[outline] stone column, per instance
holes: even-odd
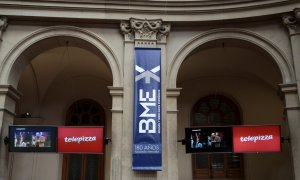
[[[21,95],[18,91],[11,86],[7,85],[0,85],[0,180],[8,180],[10,176],[10,167],[9,163],[11,163],[10,158],[8,151],[8,145],[4,144],[4,138],[9,136],[8,135],[8,130],[10,125],[13,125],[13,121],[15,116],[15,108],[16,102],[20,99]]]
[[[134,83],[133,79],[134,73],[134,36],[131,28],[129,22],[122,22],[120,25],[122,33],[124,34],[124,56],[123,60],[124,84],[124,100],[123,104],[124,110],[124,115],[123,122],[124,120],[122,139],[123,143],[122,148],[123,152],[122,163],[122,179],[133,179],[133,173],[131,169],[132,155],[132,145],[133,139],[132,141],[133,131],[133,93]]]
[[[164,135],[166,135],[167,123],[164,114],[165,109],[162,109],[162,124],[163,128],[162,132],[163,140],[162,144],[163,148],[163,171],[158,173],[154,172],[134,172],[131,170],[132,164],[133,125],[133,105],[134,68],[134,47],[145,48],[151,48],[160,47],[162,51],[162,71],[161,69],[162,77],[162,107],[164,107],[164,103],[166,103],[165,92],[166,71],[166,51],[165,53],[166,38],[170,30],[170,25],[164,25],[161,19],[150,20],[130,18],[130,20],[121,22],[121,30],[124,36],[124,96],[124,117],[123,136],[124,142],[123,151],[125,150],[126,154],[123,155],[122,175],[122,179],[126,180],[129,179],[161,179],[166,180],[168,175],[167,168],[168,160],[167,156],[168,150],[167,143],[164,139]]]
[[[284,15],[283,18],[283,22],[284,24],[287,28],[289,32],[290,39],[292,51],[293,59],[293,63],[295,71],[296,81],[298,87],[300,86],[300,55],[299,51],[300,47],[300,9],[295,9],[294,12],[294,14]],[[299,95],[300,93],[300,88],[298,88],[298,93]]]
[[[121,180],[121,175],[122,169],[121,165],[122,157],[122,136],[123,116],[123,88],[121,87],[114,87],[110,86],[108,88],[112,97],[112,110],[111,108],[112,116],[112,133],[111,137],[112,141],[111,150],[111,160],[110,175],[110,179],[113,180]]]
[[[283,21],[284,25],[288,28],[290,39],[292,51],[296,80],[295,84],[282,85],[281,88],[283,93],[284,93],[286,105],[286,109],[287,119],[290,131],[291,144],[292,150],[293,159],[294,173],[295,180],[300,180],[300,130],[299,132],[300,126],[300,117],[299,104],[300,98],[299,100],[300,88],[300,55],[299,51],[300,47],[300,8],[295,9],[293,14],[283,15]]]
[[[299,102],[299,98],[298,94],[297,85],[296,83],[292,84],[284,84],[280,85],[285,101],[285,108],[284,106],[286,116],[287,124],[288,122],[290,140],[291,146],[291,151],[293,158],[292,157],[294,172],[294,179],[296,180],[300,180],[300,129],[300,119]]]
[[[177,98],[180,94],[180,92],[181,88],[168,88],[167,91],[167,127],[168,151],[168,179],[173,180],[178,180],[178,159],[177,144],[178,146],[177,137],[177,115],[178,111],[177,106]]]

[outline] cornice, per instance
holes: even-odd
[[[260,16],[265,16],[290,12],[292,12],[295,7],[300,7],[300,0],[228,0],[184,1],[177,1],[143,0],[139,1],[135,0],[127,1],[116,1],[112,0],[108,1],[99,1],[95,2],[92,0],[86,2],[80,1],[67,2],[65,1],[29,1],[25,0],[21,1],[9,0],[0,0],[0,10],[1,14],[10,17],[18,18],[19,17],[33,17],[56,18],[92,19],[119,20],[126,20],[132,17],[137,17],[143,19],[151,15],[152,18],[163,18],[164,21],[207,21],[246,18]]]
[[[98,5],[103,5],[107,6],[107,8],[115,6],[130,6],[132,6],[128,8],[140,7],[142,6],[146,8],[150,6],[151,7],[161,7],[165,8],[178,7],[184,8],[189,7],[202,7],[202,9],[224,9],[236,7],[236,8],[243,7],[263,6],[267,5],[268,6],[272,6],[278,4],[283,4],[295,2],[300,2],[297,0],[200,0],[202,1],[196,0],[171,0],[167,1],[163,0],[133,0],[129,1],[117,0],[108,0],[110,1],[104,0],[22,0],[20,4],[20,0],[1,0],[0,2],[9,2],[12,4],[17,4],[32,5],[37,4],[52,5],[56,4],[65,5],[78,4],[93,5],[91,6]]]

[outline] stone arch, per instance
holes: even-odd
[[[168,88],[175,88],[176,86],[177,76],[181,65],[186,58],[197,48],[209,42],[216,41],[214,40],[229,39],[240,40],[255,46],[261,49],[269,55],[275,62],[281,73],[283,83],[290,83],[295,81],[294,71],[286,56],[276,45],[265,38],[253,32],[246,30],[242,29],[228,28],[222,29],[216,29],[208,31],[193,38],[180,49],[173,59],[167,72],[168,82]]]
[[[17,87],[21,72],[31,59],[37,55],[48,49],[64,45],[65,40],[70,40],[71,46],[75,46],[83,48],[88,50],[104,58],[107,62],[112,74],[113,80],[113,86],[121,86],[123,82],[122,75],[122,70],[120,65],[115,54],[108,44],[97,35],[87,30],[78,27],[70,26],[53,26],[41,29],[40,29],[32,33],[23,39],[13,47],[9,53],[5,57],[0,67],[0,84],[9,84]]]

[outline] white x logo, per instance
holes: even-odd
[[[150,83],[150,80],[151,78],[157,81],[158,82],[160,82],[160,77],[159,77],[155,74],[153,74],[159,71],[160,71],[160,66],[158,66],[154,68],[149,71],[148,70],[146,71],[142,68],[136,65],[135,68],[135,70],[141,73],[142,74],[140,74],[135,77],[135,82],[139,81],[141,79],[145,78],[145,83],[148,84]]]

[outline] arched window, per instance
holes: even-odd
[[[233,101],[228,98],[224,96],[218,95],[209,95],[199,100],[194,106],[192,110],[191,117],[191,126],[217,126],[236,125],[241,124],[241,116],[237,105]],[[220,178],[224,179],[229,178],[243,178],[243,158],[241,154],[231,153],[225,153],[227,154],[219,153],[201,153],[192,155],[193,177],[195,179],[215,179]]]
[[[104,154],[64,154],[63,163],[63,169],[62,180],[104,180]],[[103,108],[96,102],[92,100],[88,99],[84,99],[76,102],[71,105],[67,113],[66,120],[66,126],[105,126],[105,114]]]

